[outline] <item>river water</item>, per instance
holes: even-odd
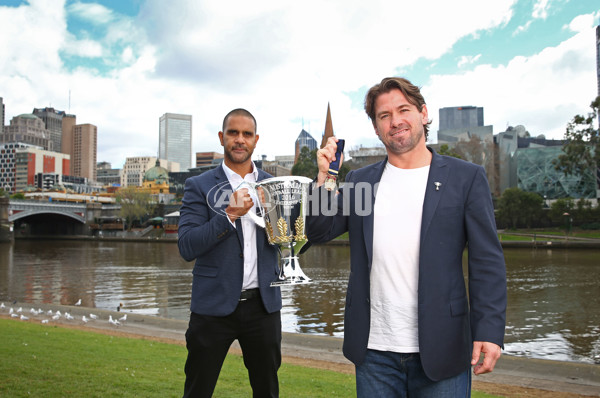
[[[175,243],[153,242],[52,241],[18,240],[11,244],[0,244],[0,302],[52,303],[70,305],[81,299],[84,306],[115,310],[122,302],[122,311],[188,320],[193,264],[182,260]],[[525,357],[593,363],[600,363],[600,253],[596,250],[505,249],[508,283],[508,303],[505,353]],[[349,246],[314,246],[300,257],[302,268],[316,283],[282,288],[283,303],[282,320],[284,331],[342,337],[345,295],[349,269]]]

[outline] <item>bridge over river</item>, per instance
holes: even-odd
[[[13,239],[15,234],[28,235],[91,235],[93,227],[97,220],[112,217],[118,217],[121,205],[111,204],[104,204],[95,202],[79,203],[26,200],[17,200],[5,198],[0,198],[0,241],[9,241]]]

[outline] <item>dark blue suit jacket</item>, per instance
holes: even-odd
[[[502,346],[505,326],[506,292],[505,262],[497,234],[491,195],[484,169],[480,166],[457,159],[440,155],[433,153],[424,200],[421,230],[418,293],[418,322],[419,348],[424,369],[429,379],[438,380],[459,374],[470,366],[473,341],[487,341]],[[307,219],[308,238],[314,243],[328,241],[349,230],[351,268],[346,301],[343,351],[346,357],[356,364],[362,363],[366,354],[370,325],[370,271],[372,263],[373,237],[373,211],[364,212],[365,202],[373,204],[376,196],[373,188],[380,180],[387,160],[349,173],[345,181],[355,188],[341,189],[337,198],[338,208],[337,215],[331,216],[312,214]],[[469,296],[466,289],[462,267],[463,251],[468,245]],[[398,223],[402,223],[402,209],[398,210]],[[342,207],[346,201],[346,214]],[[435,183],[441,183],[438,191]]]
[[[180,215],[178,234],[178,245],[181,256],[187,261],[194,261],[191,306],[191,311],[200,315],[223,316],[231,314],[237,307],[243,283],[243,235],[241,223],[238,218],[235,229],[225,215],[224,211],[227,206],[232,190],[222,166],[186,180],[184,195]],[[265,308],[270,313],[280,310],[282,305],[280,287],[270,287],[270,283],[278,278],[278,258],[275,246],[269,245],[263,230],[257,226],[256,236],[259,288]],[[258,181],[271,177],[268,173],[258,169]]]

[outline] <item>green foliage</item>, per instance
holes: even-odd
[[[300,153],[296,162],[292,168],[291,173],[296,176],[304,176],[312,179],[316,177],[318,173],[318,167],[316,159],[317,149],[311,151],[308,147],[302,147]]]
[[[116,203],[121,204],[120,216],[123,218],[128,220],[129,229],[131,229],[134,220],[142,221],[142,219],[152,214],[154,206],[151,201],[151,195],[147,192],[141,191],[134,187],[126,187],[118,190],[115,195]]]
[[[26,198],[24,193],[19,192],[11,195],[10,196],[11,199],[20,200],[24,200]]]
[[[540,217],[543,207],[543,198],[538,194],[524,191],[515,187],[506,189],[503,193],[498,202],[498,217],[514,229],[521,225],[525,225],[526,227],[530,228],[534,220]]]
[[[556,170],[561,171],[566,175],[583,175],[586,171],[595,170],[600,164],[600,132],[595,126],[595,120],[600,109],[600,95],[589,106],[593,109],[587,116],[581,115],[576,115],[568,125],[565,135],[566,144],[563,147],[564,154],[560,155],[554,163]]]
[[[565,217],[565,213],[567,213],[572,217],[572,213],[575,206],[572,198],[561,198],[554,201],[551,205],[549,215],[552,221],[559,224],[564,221]]]
[[[454,157],[459,159],[463,159],[463,157],[454,149],[456,148],[451,148],[446,144],[442,144],[439,150],[439,154]]]

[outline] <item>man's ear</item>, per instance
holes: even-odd
[[[219,131],[219,133],[218,134],[221,145],[224,146],[223,133],[224,132]]]

